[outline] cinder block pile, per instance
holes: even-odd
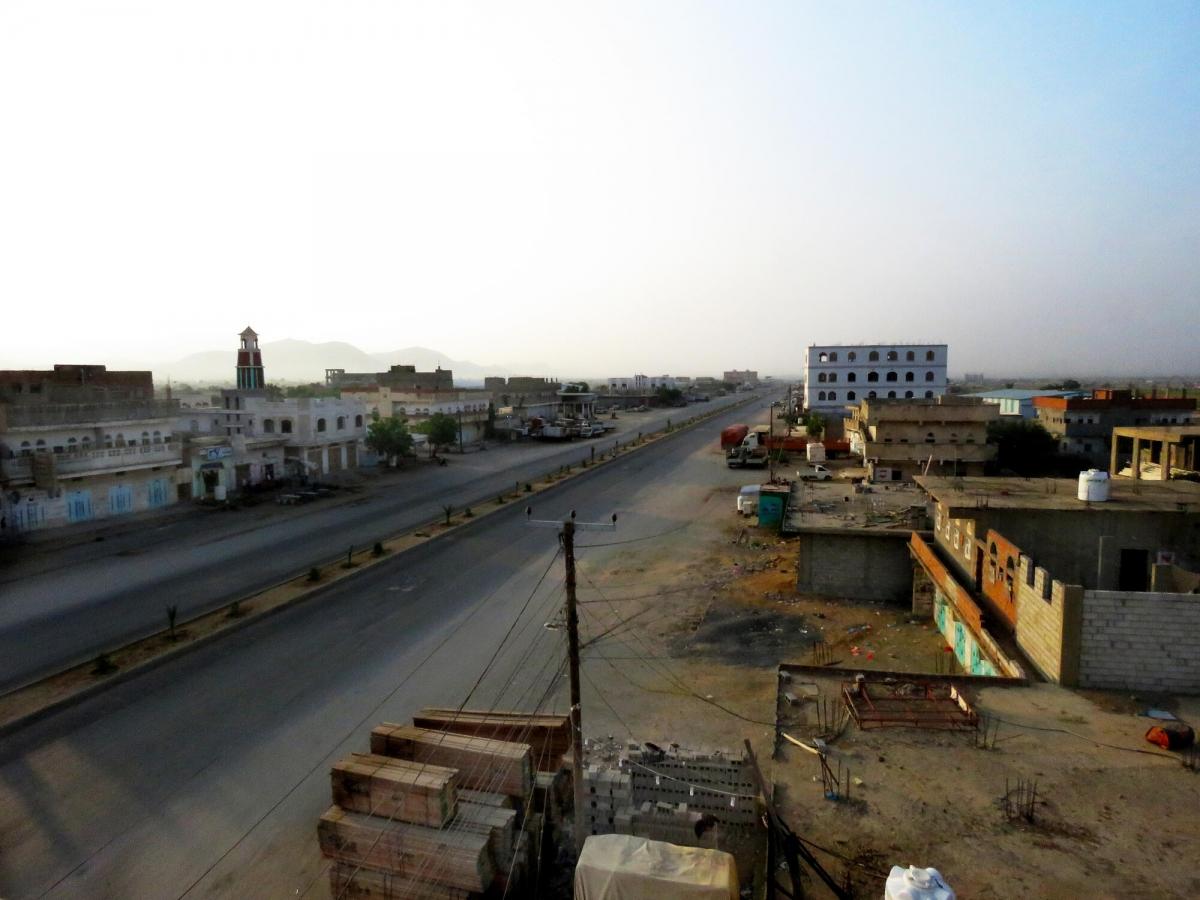
[[[448,711],[424,710],[411,726],[383,723],[371,732],[370,753],[352,753],[331,769],[332,806],[322,816],[317,827],[321,853],[332,861],[330,876],[334,895],[359,900],[405,900],[430,897],[462,900],[520,883],[531,863],[532,849],[542,830],[542,809],[536,802],[564,793],[553,775],[534,772],[534,746],[550,753],[570,730],[566,717]],[[501,733],[526,740],[500,740],[494,736]],[[557,752],[556,763],[560,768],[563,752]],[[437,728],[442,721],[458,727]]]

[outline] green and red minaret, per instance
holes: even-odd
[[[240,335],[240,345],[237,361],[237,389],[242,390],[262,390],[266,385],[261,354],[258,344],[258,336],[248,325]]]

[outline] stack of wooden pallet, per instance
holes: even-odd
[[[553,752],[560,763],[570,732],[566,717],[524,715],[516,713],[462,713],[452,728],[439,728],[436,711],[425,710],[413,725],[381,724],[371,732],[369,754],[354,753],[337,763],[330,772],[334,805],[322,816],[317,829],[322,854],[333,861],[330,874],[333,896],[361,900],[404,900],[427,897],[464,900],[519,882],[528,868],[540,818],[528,814],[539,778],[534,770],[535,751]],[[499,740],[501,734],[532,738],[536,743]]]
[[[453,732],[503,741],[515,741],[531,745],[533,766],[539,771],[556,772],[561,768],[564,756],[570,748],[571,730],[569,717],[561,715],[486,711],[460,710],[449,708],[427,707],[414,717],[414,724],[419,727]]]

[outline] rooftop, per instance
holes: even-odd
[[[1037,397],[1079,397],[1090,396],[1090,391],[1076,390],[1047,390],[1025,389],[994,389],[964,394],[963,396],[994,399],[1028,400]]]
[[[1190,437],[1200,437],[1200,425],[1159,425],[1155,426],[1125,426],[1113,427],[1113,437],[1136,437],[1143,440],[1177,442]]]
[[[1178,481],[1161,482],[1115,479],[1110,480],[1110,499],[1106,502],[1086,504],[1077,498],[1077,482],[1072,479],[1001,477],[961,477],[917,476],[915,480],[932,498],[951,507],[1044,510],[1060,510],[1103,509],[1125,512],[1172,512],[1181,511],[1200,512],[1200,484]]]

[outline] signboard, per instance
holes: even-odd
[[[216,460],[232,456],[233,452],[231,447],[214,447],[206,450],[203,457],[207,460]]]

